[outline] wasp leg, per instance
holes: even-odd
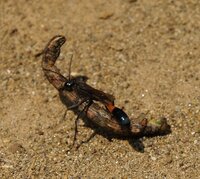
[[[62,120],[63,122],[66,117],[67,111],[70,110],[71,110],[78,107],[79,106],[83,103],[87,101],[88,100],[83,99],[85,100],[82,100],[77,103],[70,106],[66,109],[62,118]]]
[[[64,121],[66,117],[68,109],[66,109],[62,118],[61,121]]]
[[[77,103],[72,105],[67,108],[69,110],[76,108],[82,104],[83,103],[87,101],[87,100],[84,99],[82,100]]]
[[[74,146],[76,139],[76,137],[78,133],[78,120],[83,112],[86,112],[92,103],[92,100],[90,99],[86,99],[88,100],[83,101],[87,103],[84,107],[82,111],[80,111],[75,121],[75,130],[73,142],[73,146]]]
[[[87,143],[94,137],[97,133],[94,131],[87,140],[81,142],[80,144],[76,146],[76,149],[78,149],[82,144]]]

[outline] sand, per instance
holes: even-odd
[[[197,178],[200,174],[200,53],[199,47],[200,37],[200,2],[196,0],[185,1],[137,0],[84,1],[78,0],[40,1],[20,0],[16,1],[6,0],[1,0],[0,5],[1,28],[0,33],[0,73],[1,79],[0,92],[0,178],[65,178],[72,177],[95,178],[109,178],[113,177],[122,178]],[[115,138],[108,140],[105,136],[97,135],[78,149],[69,151],[69,147],[73,141],[75,114],[67,110],[67,116],[63,119],[66,108],[61,102],[57,91],[45,78],[41,68],[41,57],[35,57],[52,37],[57,34],[61,34],[67,37],[67,41],[63,48],[57,64],[63,74],[67,75],[70,56],[73,54],[72,75],[85,75],[90,78],[88,82],[91,86],[113,94],[116,99],[115,104],[119,107],[123,107],[131,119],[145,112],[151,118],[166,117],[168,122],[171,126],[172,133],[164,136],[146,137],[138,139],[133,139],[134,147],[126,140]],[[78,142],[85,141],[94,131],[80,121],[79,126]],[[145,151],[137,150],[138,145],[143,145]]]

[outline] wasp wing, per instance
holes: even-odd
[[[105,104],[110,104],[110,103],[114,104],[114,100],[115,100],[114,96],[110,94],[102,92],[103,91],[98,90],[83,82],[81,82],[79,81],[76,87],[76,90],[78,94],[84,97],[88,97],[94,100],[99,101]]]

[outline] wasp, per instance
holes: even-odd
[[[82,103],[86,101],[90,104],[94,101],[98,101],[102,103],[106,106],[106,108],[113,116],[119,124],[121,127],[125,127],[129,128],[130,126],[130,120],[128,116],[123,110],[119,108],[114,105],[114,97],[111,95],[103,92],[92,87],[86,83],[85,82],[85,81],[77,79],[78,78],[71,79],[69,73],[69,76],[67,80],[64,85],[63,90],[71,91],[75,91],[77,94],[79,96],[84,99],[79,103],[72,106],[71,107],[71,108],[76,107]],[[71,61],[70,63],[70,70],[71,68]]]

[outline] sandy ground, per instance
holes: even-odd
[[[199,46],[200,38],[200,0],[185,1],[161,0],[97,0],[93,1],[87,0],[60,0],[56,1],[24,0],[13,1],[9,0],[0,0],[0,16],[1,20],[0,27],[0,74],[1,78],[0,89],[0,178],[57,178],[78,177],[101,178],[119,177],[146,178],[197,178],[200,174],[200,52]],[[61,56],[57,64],[63,73],[67,74],[70,55],[74,54],[72,74],[83,75],[90,77],[89,84],[106,92],[112,93],[116,98],[115,102],[119,107],[123,107],[130,117],[136,117],[143,113],[147,113],[153,118],[165,116],[172,129],[172,134],[150,138],[144,137],[140,139],[144,146],[144,152],[137,151],[126,140],[114,139],[110,141],[98,134],[87,143],[82,145],[78,151],[67,151],[73,140],[75,115],[71,111],[67,112],[66,119],[62,119],[65,109],[59,98],[58,93],[44,77],[41,67],[41,58],[36,58],[34,55],[41,51],[50,38],[60,33],[68,38],[67,43],[63,46]],[[85,140],[92,134],[92,130],[80,122],[79,129],[78,142]]]

